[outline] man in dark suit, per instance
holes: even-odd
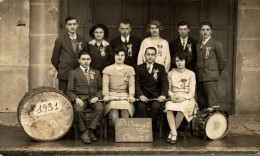
[[[132,29],[131,26],[131,22],[127,20],[120,21],[118,29],[121,35],[120,36],[115,38],[111,41],[111,45],[114,51],[116,47],[122,47],[127,50],[127,52],[124,63],[133,67],[136,68],[137,64],[137,59],[141,43],[141,39],[132,35],[130,35]]]
[[[76,68],[75,70],[71,71],[68,79],[68,83],[67,94],[70,99],[73,103],[75,112],[75,119],[79,126],[79,130],[83,133],[81,137],[84,143],[91,143],[91,141],[97,141],[97,139],[93,132],[96,128],[98,122],[102,116],[103,112],[103,104],[97,101],[102,98],[102,82],[100,72],[90,67],[91,59],[90,55],[85,51],[79,52],[79,57],[78,62],[79,60],[80,67]],[[91,118],[88,127],[86,121],[86,115],[83,111],[89,106],[92,110]]]
[[[148,117],[147,110],[146,112],[147,105],[151,105],[151,116],[153,125],[153,129],[155,132],[158,130],[157,123],[157,119],[161,112],[162,114],[162,104],[166,99],[168,92],[169,85],[166,72],[164,66],[157,63],[155,61],[157,50],[153,47],[148,47],[145,52],[145,56],[146,62],[142,64],[137,66],[136,71],[136,81],[135,85],[136,91],[136,95],[140,100],[141,101],[137,103],[137,114],[139,118],[146,118]],[[148,102],[148,99],[152,99],[155,98],[158,100]]]
[[[79,66],[78,59],[78,53],[83,50],[87,48],[87,44],[84,38],[80,36],[77,34],[78,24],[78,20],[74,17],[67,17],[65,20],[67,32],[64,36],[61,36],[56,39],[55,44],[53,51],[53,56],[52,54],[51,62],[58,72],[59,86],[59,90],[62,90],[65,94],[67,88],[68,78],[70,71],[71,71]]]
[[[183,21],[178,23],[178,29],[179,37],[173,41],[168,45],[170,46],[171,58],[173,59],[175,54],[179,52],[184,52],[188,54],[190,62],[186,65],[186,68],[191,70],[195,72],[196,60],[196,45],[197,41],[190,37],[189,36],[190,28],[190,24],[185,21]],[[175,60],[172,60],[172,68],[176,68]]]
[[[202,22],[200,26],[200,33],[202,37],[202,40],[196,44],[197,54],[197,64],[196,68],[197,82],[197,87],[198,103],[201,110],[205,108],[210,107],[217,104],[218,82],[219,77],[224,69],[227,63],[227,62],[223,46],[220,42],[211,37],[212,31],[212,24],[209,22]]]

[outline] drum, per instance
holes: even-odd
[[[222,138],[226,135],[228,128],[228,114],[225,112],[215,111],[211,111],[213,112],[202,112],[201,115],[199,115],[196,122],[198,131],[198,135],[204,138],[205,141],[208,138],[212,140],[217,140]]]
[[[72,125],[74,118],[74,114],[73,107],[69,99],[62,92],[50,87],[39,87],[27,92],[21,100],[19,104],[17,112],[18,116],[18,120],[20,124],[23,128],[26,133],[32,138],[39,141],[53,141],[58,139],[65,135],[69,130]]]

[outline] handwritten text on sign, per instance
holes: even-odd
[[[152,125],[151,118],[118,118],[116,121],[115,134],[116,132],[116,142],[153,142],[152,133]]]
[[[52,100],[45,101],[44,99],[44,101],[37,103],[34,109],[34,115],[44,115],[55,112],[59,112],[61,109],[61,104],[56,101]]]

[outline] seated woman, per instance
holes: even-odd
[[[168,122],[171,130],[167,140],[170,144],[175,144],[177,139],[177,129],[182,121],[184,116],[189,123],[192,120],[195,107],[196,103],[194,98],[195,92],[196,81],[194,72],[190,70],[186,69],[185,65],[188,63],[188,55],[185,53],[177,53],[174,58],[177,68],[172,69],[169,73],[168,76],[169,84],[169,88],[168,95],[170,96],[171,100],[171,101],[166,102],[164,111],[166,112]],[[174,115],[173,111],[177,111],[176,117],[174,117]]]
[[[128,118],[130,113],[131,118],[133,116],[134,112],[134,107],[133,103],[135,100],[134,96],[135,92],[135,86],[134,81],[135,72],[133,67],[124,64],[125,56],[126,52],[125,49],[117,48],[115,50],[115,62],[114,64],[107,67],[103,70],[103,91],[104,101],[108,102],[105,106],[105,115],[109,112],[110,112],[110,116],[113,123],[115,126],[115,122],[116,118],[119,118],[119,109],[121,112],[121,117],[126,118]],[[114,100],[113,99],[119,99],[117,100],[112,101]]]
[[[113,63],[114,63],[113,52],[112,48],[108,41],[107,41],[104,39],[108,37],[108,29],[105,25],[101,24],[97,24],[93,26],[92,26],[90,30],[89,31],[89,35],[93,38],[92,40],[88,42],[88,46],[87,51],[88,51],[90,55],[92,60],[91,63],[91,67],[102,72],[104,68]]]

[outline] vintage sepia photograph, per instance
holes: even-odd
[[[260,19],[260,0],[0,0],[0,156],[51,155],[172,155],[183,154],[187,155],[254,154],[260,154]]]

